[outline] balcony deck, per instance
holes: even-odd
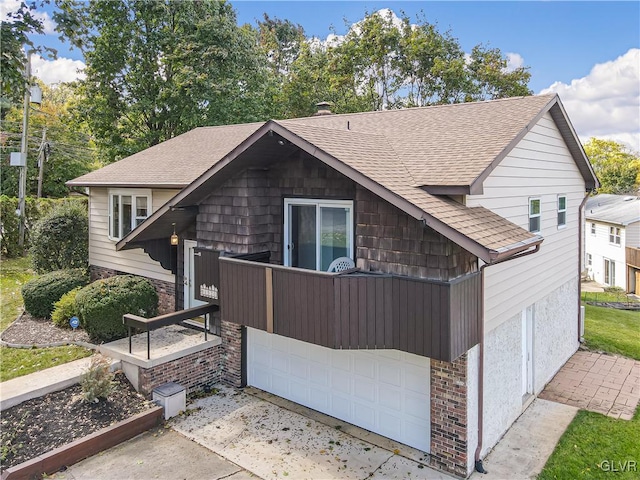
[[[224,320],[334,349],[394,349],[442,360],[451,361],[479,342],[480,294],[480,274],[470,274],[450,282],[433,281],[393,275],[357,271],[338,274],[295,268],[225,257],[220,257],[218,267],[221,316]]]

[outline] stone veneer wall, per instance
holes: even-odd
[[[430,463],[434,467],[462,477],[466,477],[468,465],[467,406],[467,353],[450,363],[431,359],[431,373],[430,377],[431,385],[431,452]]]
[[[159,298],[158,305],[158,310],[159,314],[164,314],[174,312],[176,304],[175,301],[175,284],[164,281],[143,277],[150,281],[156,289]],[[90,268],[90,273],[91,281],[107,278],[118,275],[130,275],[129,273],[103,267],[91,265]]]
[[[201,351],[187,355],[178,359],[149,368],[138,367],[139,387],[140,392],[146,395],[150,395],[153,389],[168,382],[175,382],[185,387],[187,394],[202,390],[206,387],[210,387],[219,381],[221,376],[221,364],[222,350],[220,344]]]
[[[458,245],[429,227],[423,226],[422,222],[414,218],[362,187],[356,189],[356,248],[357,266],[362,269],[422,278],[446,281],[477,270],[477,258]]]

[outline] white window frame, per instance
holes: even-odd
[[[119,217],[120,221],[118,227],[118,232],[113,231],[113,202],[114,197],[130,196],[132,212],[131,217],[131,230],[136,229],[139,219],[141,223],[152,214],[152,191],[149,189],[110,189],[108,192],[108,238],[112,240],[117,241],[122,238],[122,234],[123,205],[122,201],[119,202]],[[135,211],[136,207],[136,198],[146,198],[147,204],[147,215],[144,217],[137,216]]]
[[[604,274],[603,276],[604,284],[610,286],[615,286],[616,276],[616,263],[613,259],[603,258],[604,270]]]
[[[609,228],[609,243],[616,246],[621,246],[621,227],[611,226]]]
[[[344,208],[348,209],[347,221],[348,255],[349,258],[354,258],[354,233],[353,235],[354,205],[352,200],[330,200],[326,199],[294,198],[284,198],[284,232],[283,255],[283,262],[284,266],[290,266],[290,256],[287,247],[291,243],[290,236],[290,223],[289,214],[291,205],[316,205],[316,232],[318,235],[321,231],[321,222],[320,207],[340,208]],[[317,238],[316,245],[316,270],[320,272],[321,252],[321,242]]]
[[[587,266],[591,267],[593,264],[593,258],[591,253],[587,253]]]
[[[591,235],[596,235],[596,223],[592,222],[591,221],[590,231]]]
[[[558,195],[557,200],[557,223],[558,229],[565,228],[567,223],[567,195]],[[561,199],[564,199],[564,208],[561,208],[560,203]]]
[[[541,233],[541,221],[542,203],[540,197],[530,197],[528,204],[528,228],[531,233]],[[539,212],[536,214],[532,214],[532,205],[534,201],[539,201]],[[538,230],[532,230],[531,221],[534,218],[538,218]]]

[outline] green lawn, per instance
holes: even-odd
[[[556,448],[537,480],[566,479],[614,479],[618,480],[635,479],[640,478],[640,408],[639,406],[632,421],[615,419],[601,414],[580,410],[560,440]],[[635,462],[636,468],[623,471],[625,466],[630,466],[629,461]]]
[[[624,293],[604,292],[581,292],[581,300],[584,302],[590,301],[591,302],[610,302],[633,303],[639,303],[640,301],[635,297]]]
[[[563,435],[537,480],[610,479],[623,480],[640,478],[640,406],[631,421],[616,419],[597,413],[580,410]],[[640,313],[586,305],[585,338],[587,347],[633,358],[640,360]]]
[[[586,305],[585,332],[585,343],[588,348],[594,350],[599,350],[640,360],[640,312],[636,311],[622,310]]]
[[[58,347],[37,349],[17,349],[5,347],[0,347],[0,383],[13,378],[91,355],[93,351],[77,346],[62,346]],[[20,293],[22,285],[36,275],[31,269],[29,258],[14,259],[2,260],[0,264],[0,294],[1,298],[0,319],[0,331],[6,329],[16,318],[22,310],[23,301]]]

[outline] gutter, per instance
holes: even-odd
[[[485,322],[485,312],[484,297],[485,291],[484,270],[488,267],[511,260],[515,260],[538,252],[540,248],[540,242],[538,242],[533,249],[523,252],[511,257],[499,259],[492,263],[486,263],[480,267],[481,278],[480,276],[482,298],[481,299],[479,322],[480,339],[479,346],[478,383],[478,444],[474,454],[475,466],[475,470],[480,473],[489,473],[484,470],[480,455],[483,444],[483,408],[484,386],[483,380],[484,374],[484,342],[485,332],[484,328]]]

